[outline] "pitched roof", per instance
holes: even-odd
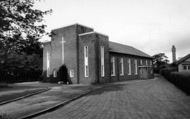
[[[137,56],[143,57],[152,58],[151,56],[135,48],[131,46],[121,44],[113,42],[109,42],[109,51],[111,52],[120,53],[132,55]]]
[[[179,64],[183,62],[189,58],[190,58],[190,54],[187,54],[187,55],[178,60],[179,61],[174,62],[175,64]]]

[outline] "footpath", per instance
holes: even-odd
[[[5,114],[14,119],[25,119],[34,117],[43,113],[51,111],[56,109],[64,105],[85,95],[94,90],[99,89],[103,87],[103,85],[86,85],[82,84],[64,85],[60,85],[48,86],[48,90],[46,86],[42,86],[40,84],[34,84],[40,87],[41,86],[40,90],[45,90],[45,91],[32,96],[17,100],[4,104],[3,103],[0,107],[0,114]],[[10,92],[12,91],[8,91],[6,92]],[[31,85],[33,85],[32,84],[28,84]],[[1,97],[1,92],[0,95]]]

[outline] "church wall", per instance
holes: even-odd
[[[59,29],[54,30],[53,33],[55,34],[52,39],[52,43],[55,43],[53,50],[54,54],[54,60],[53,65],[51,69],[57,69],[58,72],[58,70],[63,63],[62,62],[62,36],[64,39],[64,63],[67,67],[68,69],[68,73],[72,70],[74,74],[74,77],[72,78],[71,79],[73,83],[76,83],[77,81],[77,70],[76,65],[77,67],[76,60],[76,42],[76,27],[75,25],[71,25],[73,26],[66,27]]]
[[[78,77],[78,70],[77,65],[78,67],[77,56],[78,58],[77,54],[78,48],[77,43],[78,37],[78,33],[82,33],[92,31],[93,29],[82,26],[76,24],[71,26],[56,29],[52,31],[54,35],[53,34],[52,41],[52,51],[53,53],[52,58],[51,73],[53,73],[53,69],[54,70],[58,71],[60,67],[62,64],[62,36],[64,39],[64,64],[67,66],[69,75],[71,80],[73,83],[77,83]]]
[[[98,74],[97,72],[99,78],[98,79],[100,83],[110,82],[110,66],[109,62],[110,64],[109,59],[109,41],[108,36],[107,36],[100,34],[96,33],[97,43],[97,49],[96,51],[98,64],[97,66],[98,72],[97,70]],[[101,46],[104,46],[104,65],[105,69],[104,72],[105,70],[105,75],[103,78],[101,75]]]
[[[80,83],[97,83],[98,78],[97,75],[97,71],[96,73],[97,68],[96,65],[97,67],[96,52],[96,48],[95,46],[96,42],[96,38],[95,34],[89,34],[85,35],[79,36],[79,77]],[[85,71],[84,68],[84,46],[88,46],[88,60],[89,72],[89,76],[87,77],[85,77],[84,72]]]
[[[148,66],[150,66],[150,63],[151,59],[147,58],[146,58],[135,56],[123,54],[110,52],[110,60],[114,55],[115,59],[115,72],[116,70],[115,74],[116,74],[115,76],[111,76],[111,80],[112,82],[119,81],[131,80],[138,79],[140,78],[139,74],[140,74],[139,69],[138,67],[137,71],[139,73],[135,74],[135,60],[137,60],[137,66],[140,66],[140,60],[142,60],[144,66],[147,59],[148,63]],[[120,58],[123,58],[124,62],[124,75],[120,75],[120,69],[119,64]],[[132,60],[131,61],[131,75],[128,74],[129,70],[128,63],[128,59]],[[150,69],[148,70],[149,76],[149,78],[152,78],[153,77],[153,73],[152,75]],[[110,64],[111,66],[111,61]],[[111,72],[111,69],[110,70]]]

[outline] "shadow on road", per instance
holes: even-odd
[[[119,91],[123,90],[123,87],[127,85],[125,84],[110,84],[112,85],[108,85],[102,88],[96,90],[89,94],[87,95],[89,96],[94,95],[98,95],[108,92]]]

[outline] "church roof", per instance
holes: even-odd
[[[143,57],[152,58],[151,56],[135,48],[131,46],[121,44],[113,42],[109,42],[109,49],[110,47],[109,51],[111,52],[120,53],[132,55],[137,56]]]

